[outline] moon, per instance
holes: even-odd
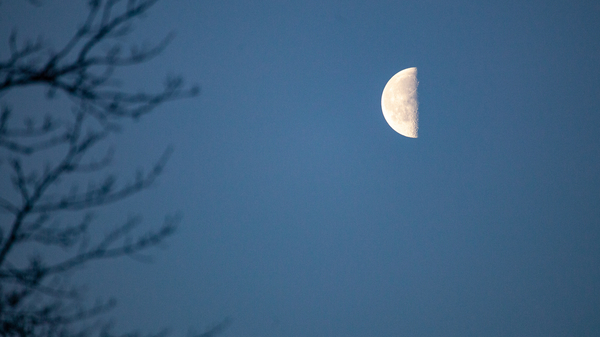
[[[394,75],[387,83],[382,94],[381,103],[383,114],[387,122],[393,130],[404,136],[411,138],[418,138],[418,112],[417,89],[418,84],[417,77],[417,67],[412,67],[403,70]]]

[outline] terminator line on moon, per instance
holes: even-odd
[[[417,67],[412,67],[403,70],[394,75],[387,83],[382,94],[381,102],[383,114],[387,122],[393,130],[406,137],[414,138],[418,138],[418,112],[417,89],[418,84],[417,77]]]

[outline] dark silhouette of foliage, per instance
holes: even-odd
[[[3,103],[0,115],[0,150],[2,154],[1,170],[8,170],[15,192],[12,197],[0,191],[0,211],[11,221],[0,224],[0,334],[4,336],[112,336],[110,325],[100,320],[116,303],[112,300],[86,305],[80,293],[68,281],[68,273],[92,261],[127,256],[136,257],[141,252],[160,244],[173,233],[178,222],[178,216],[167,217],[159,228],[136,236],[135,229],[140,223],[140,217],[132,217],[98,240],[91,238],[89,228],[95,223],[91,209],[123,200],[149,187],[161,173],[171,152],[167,149],[147,174],[139,170],[129,183],[117,185],[116,176],[108,175],[98,185],[92,182],[111,162],[114,149],[108,149],[101,160],[89,159],[89,153],[120,128],[120,123],[127,119],[137,119],[164,102],[197,95],[198,87],[185,88],[180,77],[166,78],[162,91],[155,93],[129,93],[115,84],[114,71],[118,68],[141,64],[159,55],[171,40],[171,34],[154,46],[145,48],[132,47],[125,53],[120,38],[130,33],[133,21],[155,4],[156,0],[89,1],[89,15],[67,43],[56,51],[39,41],[20,43],[15,30],[8,40],[9,57],[0,61],[0,100],[12,89],[43,85],[49,99],[60,93],[69,98],[74,107],[65,121],[51,114],[24,119],[22,127],[14,120],[11,108]],[[21,247],[39,247],[42,252],[61,247],[68,253],[62,260],[35,251],[24,263]],[[51,153],[56,159],[40,168],[27,167],[34,157]],[[70,211],[81,218],[78,223],[65,225],[56,219],[58,214]],[[90,176],[88,188],[82,191],[77,188],[75,174]],[[214,336],[225,328],[230,321],[226,320],[198,336]],[[74,182],[67,193],[63,186],[69,182]]]

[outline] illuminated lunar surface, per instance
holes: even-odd
[[[383,91],[381,102],[383,114],[387,122],[392,129],[404,136],[414,138],[418,138],[418,111],[417,88],[418,84],[417,77],[417,67],[412,67],[403,70],[394,75],[387,83]]]

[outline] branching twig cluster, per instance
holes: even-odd
[[[179,77],[170,77],[165,80],[163,91],[155,94],[141,93],[129,93],[110,87],[115,68],[136,65],[146,62],[162,52],[172,38],[172,33],[154,47],[142,47],[132,46],[127,54],[123,52],[123,46],[117,42],[120,37],[128,34],[131,30],[132,19],[144,14],[157,0],[147,0],[143,1],[129,0],[120,14],[114,15],[115,7],[121,1],[109,0],[105,1],[93,0],[90,4],[90,11],[85,22],[65,45],[57,53],[44,47],[42,41],[28,42],[20,47],[17,42],[17,34],[14,30],[9,39],[10,58],[0,64],[0,95],[13,88],[35,84],[41,84],[47,86],[49,96],[53,96],[58,90],[77,100],[85,100],[87,113],[106,123],[116,117],[139,117],[165,101],[197,94],[199,89],[195,87],[189,90],[182,90],[183,80]],[[107,49],[104,53],[97,52],[98,47],[104,44]],[[41,57],[45,62],[38,62]]]
[[[100,184],[90,183],[86,191],[80,191],[75,184],[69,192],[60,192],[59,181],[69,180],[76,173],[97,175],[110,164],[113,150],[109,149],[101,160],[90,160],[85,156],[119,127],[119,121],[125,118],[138,118],[165,101],[196,95],[198,88],[185,89],[181,78],[168,78],[162,91],[154,94],[125,92],[112,83],[115,68],[142,64],[161,53],[171,39],[172,34],[153,47],[145,48],[132,47],[127,54],[118,39],[131,31],[132,21],[147,11],[158,0],[128,0],[123,3],[118,0],[91,0],[87,19],[67,43],[55,53],[41,42],[27,42],[20,45],[15,30],[8,40],[9,58],[0,62],[0,99],[12,89],[34,85],[44,85],[50,98],[60,91],[71,99],[75,106],[68,123],[51,115],[23,120],[23,127],[14,126],[11,109],[4,104],[0,113],[0,151],[5,159],[0,169],[8,170],[18,201],[0,194],[0,211],[13,220],[0,224],[0,334],[4,336],[85,336],[93,334],[109,336],[110,327],[94,320],[115,306],[113,300],[86,307],[82,305],[80,294],[65,279],[68,272],[93,260],[125,256],[140,257],[139,253],[159,244],[175,230],[178,218],[169,216],[158,230],[135,236],[132,231],[140,222],[140,217],[134,217],[117,226],[99,241],[91,239],[88,230],[93,223],[92,208],[120,201],[149,187],[161,173],[171,152],[167,150],[148,173],[138,171],[130,183],[118,185],[114,175],[107,175]],[[59,248],[70,253],[63,259],[48,259],[38,253],[32,254],[24,264],[17,250],[26,245],[36,245],[45,249]],[[37,154],[60,148],[61,158],[37,170],[24,164]],[[77,224],[61,225],[55,215],[68,211],[87,211]],[[216,333],[224,327],[223,323],[205,333]],[[99,53],[101,44],[107,52]]]

